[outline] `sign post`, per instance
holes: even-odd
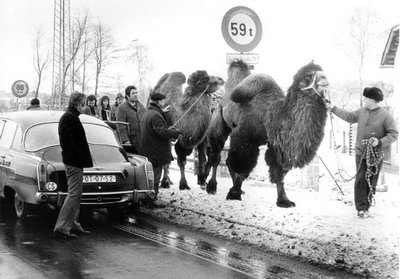
[[[254,64],[258,63],[258,54],[246,53],[254,49],[260,41],[262,36],[262,24],[257,14],[249,8],[242,6],[238,6],[230,9],[224,16],[222,21],[221,30],[225,41],[231,48],[239,52],[238,54],[232,53],[227,53],[227,63],[230,63],[234,59],[241,59],[249,64]]]
[[[29,86],[28,85],[25,81],[21,80],[18,80],[14,82],[11,88],[11,90],[14,96],[18,98],[18,109],[21,110],[21,105],[20,98],[24,97],[28,94],[29,90]]]

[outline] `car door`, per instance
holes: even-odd
[[[3,178],[4,168],[2,162],[3,162],[3,158],[5,158],[6,149],[0,148],[0,194],[4,193],[3,192]],[[5,120],[1,118],[0,119],[0,143],[3,136],[3,130],[5,122]]]
[[[2,182],[3,186],[10,178],[15,178],[15,167],[14,156],[10,153],[10,149],[13,143],[14,138],[16,130],[18,126],[14,121],[4,120],[3,123],[3,127],[1,136],[0,141],[0,163],[2,170]]]

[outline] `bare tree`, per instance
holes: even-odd
[[[94,57],[96,66],[95,71],[95,82],[94,91],[96,98],[98,94],[98,89],[101,84],[106,84],[106,82],[100,82],[100,77],[103,77],[104,79],[108,79],[108,76],[106,74],[106,69],[117,57],[116,55],[117,51],[115,50],[114,43],[113,39],[111,35],[110,30],[100,23],[99,23],[94,26]]]
[[[45,69],[48,67],[50,59],[50,54],[48,50],[47,51],[43,49],[43,34],[41,30],[42,29],[37,28],[35,31],[35,35],[33,39],[32,45],[33,49],[33,65],[35,70],[37,74],[37,80],[35,92],[35,98],[37,98],[39,93],[40,87]]]
[[[343,50],[353,61],[357,68],[357,72],[358,76],[360,93],[360,106],[362,106],[362,92],[364,85],[364,72],[365,66],[369,59],[375,54],[374,51],[376,48],[376,43],[379,42],[379,38],[384,34],[382,32],[378,32],[377,25],[379,19],[375,12],[369,8],[363,9],[357,8],[348,23],[349,31],[349,42],[345,44]]]
[[[139,43],[138,40],[133,40],[129,48],[131,53],[129,57],[133,63],[136,68],[137,72],[139,85],[138,84],[140,94],[139,98],[144,102],[147,98],[147,87],[145,83],[149,75],[152,70],[152,65],[148,56],[148,50],[147,46]]]

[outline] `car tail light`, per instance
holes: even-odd
[[[150,162],[146,162],[145,167],[147,177],[148,187],[150,189],[154,189],[154,173],[152,164]]]
[[[47,174],[46,167],[44,163],[39,163],[37,167],[38,184],[40,192],[41,191],[45,191],[45,187],[47,178]]]

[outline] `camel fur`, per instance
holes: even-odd
[[[179,187],[182,190],[189,189],[185,175],[186,157],[192,153],[194,147],[197,147],[199,163],[198,183],[205,188],[206,183],[205,168],[207,158],[206,157],[207,148],[206,135],[211,118],[212,94],[218,90],[225,82],[220,78],[215,76],[209,76],[206,71],[196,71],[190,75],[187,81],[187,85],[183,95],[182,86],[185,81],[185,77],[181,72],[176,72],[165,74],[160,80],[154,89],[159,88],[161,94],[166,95],[166,105],[170,105],[170,115],[174,126],[182,132],[182,133],[175,145],[175,151],[177,155],[177,160],[181,175]]]
[[[213,175],[207,185],[207,192],[213,195],[216,191],[217,183],[214,174],[220,159],[220,153],[223,147],[224,139],[231,137],[230,148],[226,162],[234,184],[227,194],[227,199],[241,199],[241,185],[256,165],[259,152],[259,146],[266,144],[268,148],[265,154],[265,160],[269,168],[269,177],[271,182],[276,184],[278,193],[277,206],[282,207],[294,207],[295,203],[287,198],[284,187],[284,177],[290,169],[304,167],[313,159],[324,135],[324,128],[327,116],[327,109],[325,101],[324,92],[328,85],[327,80],[320,66],[313,63],[309,63],[298,70],[286,95],[284,93],[272,77],[262,74],[250,74],[242,62],[237,62],[228,69],[228,79],[225,87],[227,96],[224,96],[218,112],[213,119],[208,136],[211,145],[210,164],[213,168]],[[230,84],[230,89],[226,86]],[[238,72],[242,72],[241,76]]]

